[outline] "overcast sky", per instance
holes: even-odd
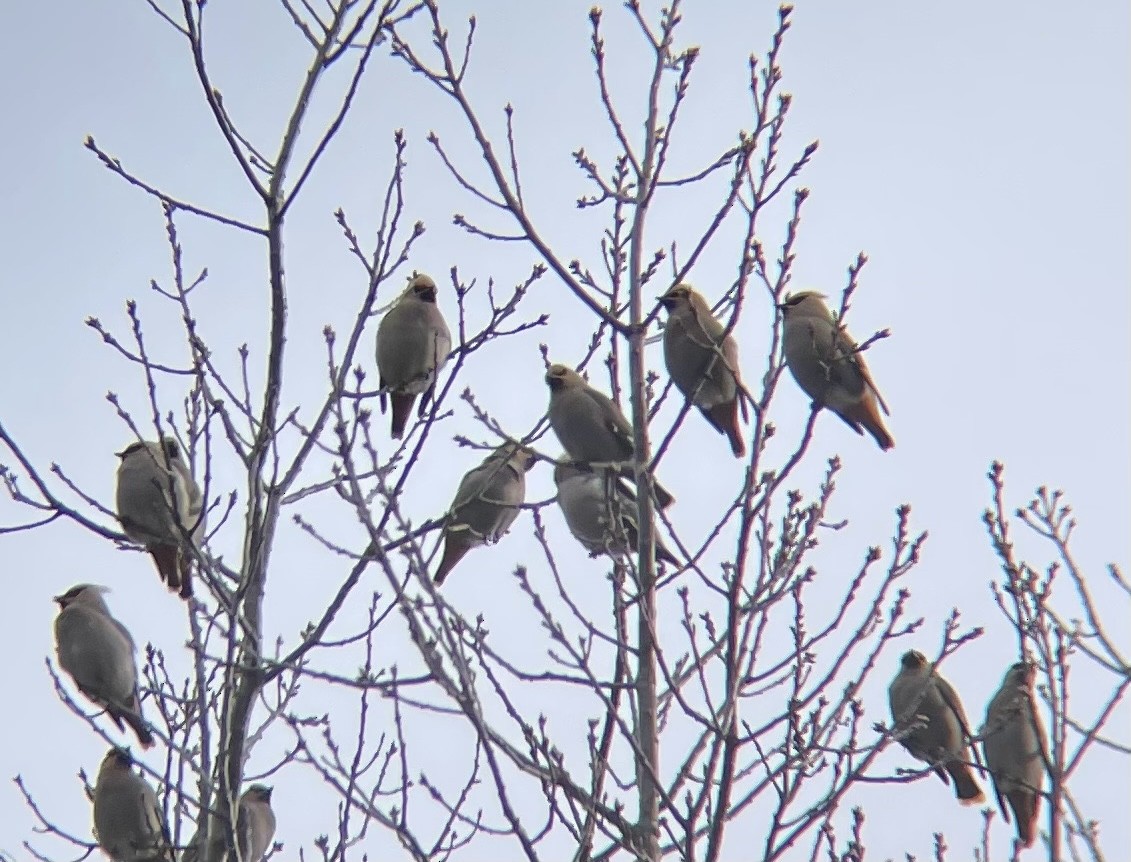
[[[947,663],[976,723],[1015,653],[1015,639],[993,604],[988,584],[1000,574],[981,525],[991,459],[1005,461],[1011,506],[1023,505],[1038,484],[1064,488],[1079,520],[1074,549],[1104,599],[1103,565],[1128,562],[1129,393],[1131,81],[1128,4],[824,2],[800,3],[781,58],[793,104],[783,150],[790,154],[817,137],[821,148],[801,180],[809,189],[792,285],[837,293],[858,251],[870,255],[849,323],[860,338],[886,326],[893,335],[868,352],[872,370],[891,409],[895,451],[884,454],[829,415],[820,417],[809,463],[790,483],[813,495],[828,456],[845,461],[831,513],[851,525],[825,542],[822,573],[836,598],[869,544],[889,549],[894,507],[908,501],[915,530],[930,530],[925,556],[911,583],[913,613],[928,617],[917,648],[937,650],[943,617],[955,606],[987,635]],[[207,115],[183,42],[142,3],[78,3],[48,21],[36,3],[14,4],[0,33],[5,133],[1,136],[0,421],[41,467],[56,462],[87,491],[109,505],[117,452],[130,437],[104,396],[116,391],[127,408],[145,416],[144,380],[83,324],[92,315],[125,336],[124,301],[138,299],[152,348],[172,362],[186,356],[176,312],[147,288],[171,274],[160,211],[152,200],[110,175],[81,144],[88,133],[143,178],[192,201],[253,221],[260,215]],[[408,135],[408,218],[428,225],[409,264],[448,284],[447,270],[509,288],[537,261],[532,249],[486,243],[451,226],[451,213],[484,214],[446,174],[424,139],[434,129],[477,180],[485,175],[453,106],[380,48],[357,105],[289,223],[290,350],[284,409],[310,404],[323,388],[322,327],[347,328],[365,283],[331,215],[341,205],[363,233],[375,226],[397,127]],[[112,606],[141,643],[152,641],[183,664],[184,611],[158,584],[149,561],[63,523],[1,540],[6,623],[0,635],[16,706],[7,711],[0,777],[23,775],[47,811],[69,830],[85,835],[90,816],[74,772],[95,770],[105,746],[58,702],[41,659],[52,654],[52,596],[84,580],[108,584]],[[480,34],[468,84],[492,135],[501,133],[501,105],[513,103],[527,200],[560,255],[598,268],[601,220],[572,206],[588,190],[568,154],[581,145],[606,166],[613,152],[589,63],[588,2],[446,2],[445,15],[462,40],[461,19],[476,11]],[[745,58],[765,52],[777,13],[770,3],[689,3],[677,43],[702,46],[673,160],[680,169],[698,166],[750,124]],[[243,132],[272,150],[308,59],[281,9],[215,0],[209,4],[209,66]],[[259,369],[266,325],[263,250],[248,238],[185,217],[181,233],[188,271],[210,270],[195,313],[221,364],[234,370],[236,347],[247,341]],[[590,336],[584,309],[548,276],[531,300],[552,314],[550,325],[475,356],[463,381],[513,434],[528,431],[545,408],[539,341],[556,361],[577,362]],[[981,818],[954,805],[939,781],[911,785],[869,787],[848,801],[872,806],[866,837],[875,858],[929,855],[934,831],[945,831],[955,859],[969,858]],[[504,543],[469,557],[444,589],[470,619],[481,612],[504,645],[540,635],[508,570],[540,560],[525,514]],[[688,536],[701,536],[743,479],[720,437],[690,416],[660,472],[679,500],[670,515]],[[294,531],[275,560],[266,630],[291,638],[346,570]],[[418,523],[445,510],[458,477],[479,458],[449,442],[454,433],[479,434],[465,405],[453,399],[456,417],[446,424],[403,503]],[[1131,845],[1129,764],[1095,756],[1075,786],[1110,855]],[[318,801],[285,772],[273,778],[287,859],[334,825],[334,800]],[[612,70],[632,129],[638,127],[646,55],[622,8],[611,3],[605,13]],[[709,199],[661,197],[648,233],[648,248],[690,247]],[[753,296],[738,331],[748,380],[760,381],[773,312],[762,293]],[[0,783],[1,849],[16,854],[34,824],[12,784]],[[733,283],[734,244],[708,250],[690,280],[713,299]],[[808,402],[787,379],[776,405],[782,457],[807,418]],[[892,649],[865,700],[870,720],[887,721],[886,684],[899,659]],[[605,596],[604,564],[563,545],[572,566]],[[357,526],[312,508],[325,531],[358,542]],[[779,247],[786,217],[780,208],[761,225],[768,250]],[[584,715],[533,702],[554,713],[563,737],[584,728]],[[531,475],[529,499],[552,496],[549,470]],[[228,528],[213,549],[236,560],[240,534]],[[1021,533],[1018,548],[1043,566],[1048,550]],[[888,772],[912,762],[893,746],[879,763]],[[1112,628],[1126,641],[1126,606],[1112,605]],[[1081,706],[1098,696],[1083,675],[1073,679]],[[240,489],[232,464],[218,464],[217,482]],[[26,513],[0,501],[0,524],[17,523]],[[183,393],[170,386],[162,408],[175,409]],[[374,833],[370,850],[387,848],[389,836]],[[450,283],[440,306],[454,320]],[[1115,724],[1127,740],[1128,711]],[[310,128],[330,114],[324,102]]]

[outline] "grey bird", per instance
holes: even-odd
[[[786,364],[797,382],[817,406],[830,409],[859,434],[868,431],[882,450],[892,449],[894,441],[883,422],[879,411],[890,413],[874,382],[855,341],[838,325],[820,293],[805,291],[787,297],[780,306],[784,319],[783,345]]]
[[[548,413],[550,424],[570,458],[576,461],[591,463],[621,463],[633,460],[635,450],[632,426],[617,405],[609,398],[589,385],[575,370],[561,364],[552,364],[544,377],[550,389],[550,400]],[[675,499],[654,477],[652,484],[657,504],[666,509]],[[620,474],[631,481],[635,480],[634,468],[630,464],[620,468]]]
[[[593,556],[604,554],[618,560],[636,552],[638,537],[638,511],[636,498],[631,488],[610,469],[592,469],[580,467],[569,460],[559,460],[555,466],[554,479],[558,491],[557,500],[571,533]],[[656,536],[655,541],[656,558],[677,567],[681,564]]]
[[[154,742],[152,734],[142,717],[135,660],[135,644],[128,630],[112,616],[102,594],[109,590],[99,585],[81,584],[54,598],[61,609],[53,624],[59,665],[70,675],[81,692],[96,704],[103,707],[121,731],[126,723],[133,730],[143,748],[150,748]]]
[[[262,784],[253,784],[238,798],[234,834],[238,847],[238,855],[234,852],[224,853],[229,846],[226,826],[231,815],[222,813],[212,819],[212,834],[208,843],[210,848],[209,859],[230,862],[260,862],[271,847],[276,828],[276,816],[271,806],[272,788]],[[201,856],[199,849],[201,839],[198,832],[181,854],[181,862],[198,862]]]
[[[377,334],[377,361],[381,391],[380,402],[382,414],[386,413],[386,392],[392,405],[391,435],[395,439],[401,439],[417,395],[421,396],[418,416],[424,416],[426,406],[433,394],[437,378],[451,351],[451,335],[437,304],[437,286],[428,275],[418,274],[379,323]]]
[[[536,463],[536,455],[526,447],[508,443],[494,451],[479,465],[464,476],[457,490],[444,527],[444,552],[434,578],[436,584],[442,584],[450,572],[469,550],[499,539],[513,524],[525,499],[525,475]]]
[[[169,837],[155,793],[151,786],[132,769],[133,761],[127,751],[113,747],[102,761],[93,791],[93,813],[94,827],[99,847],[115,862],[173,862],[174,856]]]
[[[171,591],[177,591],[186,600],[192,596],[192,542],[199,546],[204,534],[202,492],[192,476],[175,439],[168,437],[160,442],[135,442],[119,453],[116,499],[118,518],[127,536],[150,551],[162,579]]]
[[[743,457],[746,452],[739,417],[740,406],[743,420],[748,419],[746,401],[741,385],[737,343],[734,337],[713,314],[705,298],[686,284],[678,284],[658,299],[668,311],[663,340],[666,367],[672,380],[681,393],[693,403],[716,430],[728,438],[735,457]]]
[[[1018,662],[1008,670],[1001,686],[988,705],[986,719],[980,731],[987,768],[991,774],[998,801],[1006,821],[1010,820],[1006,802],[1012,810],[1019,842],[1025,847],[1033,846],[1037,835],[1037,823],[1046,763],[1046,735],[1036,707],[1034,690],[1035,666],[1027,662]]]
[[[932,764],[933,771],[948,785],[953,778],[955,795],[964,806],[984,802],[985,797],[971,766],[970,727],[961,702],[954,688],[934,670],[933,666],[921,652],[913,650],[903,654],[900,670],[889,687],[889,702],[895,731],[903,731],[913,724],[918,726],[902,737],[901,744],[917,759]]]
[[[271,845],[276,829],[276,817],[271,806],[272,788],[262,784],[253,784],[240,796],[237,826],[240,854],[239,858],[244,862],[261,862]]]

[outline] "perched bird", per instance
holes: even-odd
[[[748,418],[745,398],[742,392],[736,340],[714,316],[706,299],[688,285],[678,284],[658,299],[669,312],[664,331],[664,351],[666,367],[675,385],[699,409],[714,428],[728,438],[735,457],[743,457],[746,451],[739,419],[739,406],[744,420]]]
[[[944,783],[949,784],[948,774],[954,781],[955,795],[964,806],[984,802],[985,796],[974,776],[974,769],[969,765],[971,750],[968,741],[971,736],[969,725],[959,697],[949,682],[936,673],[932,665],[922,653],[913,650],[903,654],[900,670],[889,687],[889,701],[893,722],[897,731],[901,731],[913,724],[919,725],[902,737],[901,743],[915,758],[930,763],[934,771]]]
[[[883,451],[894,447],[894,441],[884,424],[879,412],[890,413],[873,380],[863,357],[854,341],[838,325],[820,293],[807,291],[790,296],[779,306],[784,316],[783,344],[786,363],[799,385],[813,400],[818,407],[828,407],[860,435],[866,429]]]
[[[118,518],[127,536],[150,551],[163,582],[186,599],[192,596],[192,543],[200,544],[204,534],[202,492],[192,477],[175,439],[168,437],[160,442],[135,442],[117,455],[121,460],[118,468],[116,498]]]
[[[616,560],[636,552],[638,537],[638,511],[636,498],[630,487],[610,469],[585,469],[567,460],[559,460],[555,466],[554,479],[558,491],[557,500],[571,533],[589,552],[592,557],[605,553]],[[655,539],[656,558],[677,567],[680,562],[663,544],[657,535]]]
[[[71,676],[80,691],[95,703],[104,708],[120,730],[124,730],[123,722],[133,730],[144,749],[153,746],[153,737],[141,714],[135,658],[135,644],[128,630],[112,616],[103,598],[106,587],[82,583],[53,599],[61,608],[54,625],[57,654],[60,666]]]
[[[391,434],[394,439],[401,439],[416,396],[422,396],[418,415],[423,416],[440,371],[446,362],[451,349],[451,334],[437,305],[437,286],[429,276],[420,274],[415,276],[397,301],[381,320],[377,333],[377,361],[381,391],[380,404],[382,413],[386,413],[386,391],[392,404],[392,419]]]
[[[234,835],[240,852],[229,852],[225,856],[225,849],[229,848],[227,824],[231,814],[223,814],[212,819],[208,859],[232,862],[260,862],[271,847],[276,828],[276,818],[271,805],[272,788],[261,784],[252,784],[238,799]],[[190,841],[181,855],[181,862],[197,862],[201,857],[200,847],[201,837],[199,832]]]
[[[611,463],[631,461],[634,456],[633,428],[617,405],[604,394],[589,386],[576,371],[562,364],[552,364],[544,377],[550,389],[549,420],[552,428],[571,459],[582,462]],[[669,506],[675,499],[654,477],[652,483],[656,500],[661,509]],[[620,467],[620,475],[635,482],[635,472],[631,465]]]
[[[237,832],[240,852],[239,857],[243,862],[261,862],[271,845],[276,829],[276,818],[271,805],[272,788],[261,784],[253,784],[240,796],[237,823]]]
[[[494,451],[479,465],[464,476],[457,490],[444,527],[444,553],[434,578],[436,584],[442,584],[449,573],[470,549],[495,541],[505,534],[518,516],[520,506],[525,500],[525,475],[536,463],[536,455],[529,448],[509,443]]]
[[[1019,661],[1008,670],[1000,688],[989,703],[985,721],[980,731],[987,767],[991,774],[998,801],[1006,821],[1010,819],[1006,804],[1012,809],[1019,841],[1025,847],[1033,846],[1037,833],[1037,822],[1046,762],[1046,737],[1042,722],[1036,708],[1034,691],[1035,665]]]
[[[174,857],[169,837],[154,790],[143,778],[132,770],[133,761],[128,752],[118,748],[111,748],[103,760],[95,783],[93,797],[93,820],[99,847],[115,862],[173,862]]]

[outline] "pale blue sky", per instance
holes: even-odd
[[[829,455],[845,460],[832,515],[853,520],[823,547],[828,582],[848,579],[867,544],[887,546],[895,506],[912,503],[914,527],[932,533],[912,586],[912,612],[929,617],[919,648],[936,650],[942,618],[955,605],[988,635],[947,664],[975,722],[1014,656],[987,585],[999,572],[981,526],[990,460],[1006,462],[1011,506],[1022,505],[1039,483],[1066,489],[1080,523],[1074,547],[1098,582],[1107,561],[1128,564],[1129,399],[1131,78],[1128,4],[826,2],[800,2],[781,59],[794,101],[785,148],[820,138],[821,149],[801,179],[812,191],[796,251],[795,286],[838,292],[858,250],[871,256],[849,322],[858,337],[889,326],[893,336],[869,352],[870,365],[891,409],[895,451],[885,455],[830,416],[820,417],[809,464],[791,482],[812,494]],[[0,99],[6,110],[1,182],[0,419],[41,466],[56,461],[87,490],[110,503],[115,458],[128,434],[103,398],[109,389],[139,413],[146,403],[142,381],[82,324],[90,314],[124,335],[123,301],[138,298],[152,346],[172,362],[186,355],[176,315],[147,288],[171,273],[159,208],[112,176],[81,145],[87,133],[145,179],[208,207],[255,220],[256,205],[212,128],[181,41],[141,3],[74,4],[48,23],[35,3],[12,6],[0,35]],[[454,107],[379,48],[354,113],[289,222],[290,364],[286,405],[306,404],[323,389],[322,325],[346,328],[365,283],[331,216],[341,205],[361,232],[375,224],[397,127],[408,134],[408,218],[429,226],[409,264],[447,282],[447,270],[509,286],[523,279],[536,259],[531,249],[487,244],[451,226],[451,213],[484,214],[449,178],[423,139],[433,129],[477,179],[485,176]],[[22,774],[54,817],[81,834],[90,822],[74,771],[95,769],[105,746],[57,702],[41,660],[51,653],[51,596],[82,580],[108,584],[112,606],[141,643],[152,639],[179,662],[183,613],[160,588],[147,561],[64,524],[2,540],[7,625],[0,637],[24,706],[8,713],[0,777]],[[568,153],[580,146],[604,165],[612,152],[589,61],[587,2],[530,2],[445,3],[446,17],[462,39],[461,17],[477,11],[480,34],[468,84],[490,131],[499,136],[503,103],[514,104],[527,200],[560,255],[597,268],[600,219],[572,206],[587,190]],[[767,48],[776,6],[737,2],[688,3],[678,44],[703,47],[672,161],[696,167],[749,123],[745,58]],[[210,68],[245,133],[269,146],[279,131],[307,59],[285,16],[271,5],[213,2],[208,7]],[[195,312],[221,364],[232,369],[237,345],[263,346],[263,256],[254,241],[200,221],[180,220],[187,270],[211,272]],[[553,313],[551,325],[478,354],[463,381],[514,434],[527,430],[545,408],[537,344],[545,340],[558,362],[578,359],[588,338],[581,306],[547,277],[533,300]],[[851,801],[875,806],[866,834],[874,857],[930,854],[932,831],[945,830],[955,859],[968,858],[981,826],[934,779],[908,787],[870,787]],[[507,569],[538,561],[525,515],[505,543],[468,558],[444,589],[469,618],[481,613],[504,646],[540,636]],[[679,501],[670,515],[689,538],[705,533],[720,481],[730,496],[742,477],[715,434],[691,416],[660,470]],[[272,578],[288,588],[268,601],[267,630],[290,638],[345,571],[296,533],[285,536]],[[456,411],[404,503],[417,522],[444,511],[458,476],[478,458],[446,441],[455,433],[476,433],[466,407],[453,400]],[[1130,845],[1128,764],[1110,770],[1099,756],[1076,790],[1112,854]],[[287,859],[333,825],[334,800],[312,801],[305,776],[273,778]],[[638,126],[641,46],[617,3],[605,15],[611,65],[633,129]],[[655,248],[692,242],[707,202],[673,197],[659,200],[647,237]],[[754,293],[738,331],[747,378],[758,385],[769,331],[769,303]],[[732,241],[706,253],[690,280],[714,299],[730,284],[736,268]],[[14,852],[33,824],[11,784],[0,783],[1,849]],[[807,400],[786,380],[774,416],[784,441],[793,441],[807,413]],[[562,542],[562,555],[595,583],[594,604],[605,600],[604,567]],[[865,696],[870,720],[887,721],[886,667]],[[551,708],[562,738],[584,727],[584,716],[562,701]],[[354,523],[313,507],[327,533],[358,541]],[[768,250],[779,246],[785,219],[780,207],[761,223]],[[532,474],[530,499],[552,495],[550,475]],[[228,529],[214,550],[236,555],[239,535]],[[891,748],[880,763],[888,772],[911,761]],[[1019,547],[1043,565],[1047,551],[1023,536]],[[239,487],[230,464],[220,463],[219,479]],[[320,690],[320,696],[346,710],[352,701]],[[0,501],[0,523],[22,515]],[[1125,607],[1110,622],[1125,637]],[[164,408],[175,408],[181,393],[167,389]],[[440,303],[454,321],[450,288]],[[324,101],[309,129],[329,114]]]

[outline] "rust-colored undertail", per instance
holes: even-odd
[[[702,412],[713,427],[728,438],[732,451],[736,458],[741,458],[745,456],[746,450],[739,418],[739,409],[738,398],[728,402],[717,404],[709,408],[703,408]]]

